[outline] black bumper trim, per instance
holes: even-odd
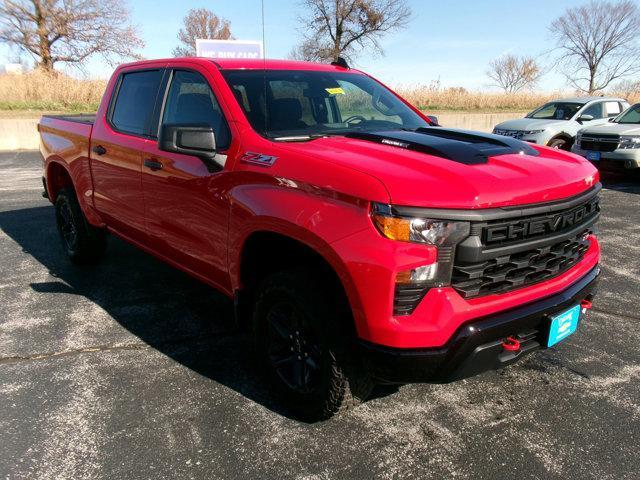
[[[513,363],[529,352],[541,348],[546,348],[549,326],[549,317],[585,299],[591,300],[595,294],[600,268],[596,266],[582,278],[561,292],[534,302],[462,325],[443,347],[416,349],[405,349],[382,346],[363,341],[359,342],[359,352],[366,368],[375,379],[383,383],[449,382],[501,367]],[[524,337],[526,341],[518,352],[505,352],[502,347],[502,340],[508,336]]]

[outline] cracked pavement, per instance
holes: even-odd
[[[383,478],[565,478],[636,479],[640,468],[640,308],[640,178],[610,177],[602,194],[603,215],[599,225],[603,256],[600,290],[593,309],[576,334],[552,349],[535,353],[512,367],[448,385],[413,385],[379,390],[375,398],[351,412],[319,424],[306,424],[290,419],[265,388],[250,361],[248,337],[232,330],[232,306],[222,295],[113,237],[106,260],[97,267],[78,267],[68,263],[58,242],[52,206],[40,196],[40,158],[36,152],[0,153],[0,438],[0,479],[151,478],[155,479],[242,478],[280,479]]]

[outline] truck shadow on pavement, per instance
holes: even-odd
[[[43,206],[18,210],[0,212],[0,229],[21,246],[24,253],[30,255],[47,269],[53,279],[29,284],[35,292],[53,295],[78,295],[86,298],[101,307],[106,313],[141,341],[127,335],[125,342],[132,343],[133,348],[143,348],[147,345],[194,371],[234,390],[277,413],[289,417],[289,413],[281,408],[262,381],[251,357],[251,342],[248,334],[239,332],[234,323],[232,303],[226,296],[116,238],[110,237],[107,257],[100,265],[87,267],[74,265],[68,261],[60,245],[55,225],[53,207]],[[111,339],[96,339],[97,345],[78,345],[78,348],[99,347],[108,350]],[[113,335],[122,344],[122,334],[115,329]],[[86,322],[105,321],[87,316]],[[68,303],[70,312],[75,301],[70,297]]]
[[[620,191],[625,193],[640,194],[640,171],[632,170],[634,171],[614,171],[600,170],[601,180],[603,187],[612,190]]]

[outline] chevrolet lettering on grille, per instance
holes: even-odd
[[[585,204],[567,211],[540,217],[533,217],[529,219],[520,219],[515,221],[485,226],[483,236],[484,244],[489,245],[500,242],[524,240],[539,236],[566,231],[579,225],[594,215],[599,211],[599,199],[595,198]]]

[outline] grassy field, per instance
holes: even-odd
[[[105,80],[81,80],[72,78],[62,74],[48,74],[37,71],[22,76],[0,75],[0,118],[37,116],[45,112],[94,112],[97,108],[106,85]],[[575,94],[564,92],[530,92],[515,94],[510,94],[476,91],[469,91],[463,88],[444,88],[437,82],[425,85],[401,86],[396,89],[399,93],[417,107],[428,112],[466,112],[489,113],[529,111],[551,99]],[[640,93],[628,98],[631,103],[640,101]]]
[[[100,80],[79,80],[60,74],[48,74],[41,72],[34,72],[20,76],[10,75],[0,75],[0,109],[5,117],[11,112],[21,112],[20,116],[27,112],[40,113],[45,112],[89,112],[97,110],[100,101],[106,85],[106,81]]]

